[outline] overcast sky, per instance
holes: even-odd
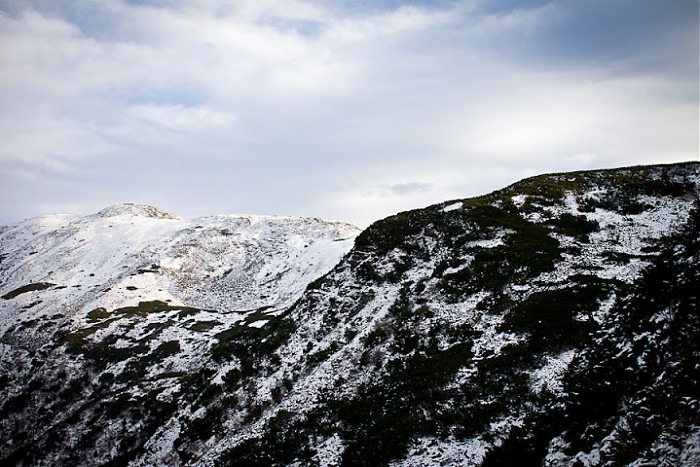
[[[148,203],[184,217],[226,213],[308,216],[345,220],[362,225],[394,213],[451,199],[480,195],[537,173],[698,160],[698,0],[467,0],[461,1],[339,0],[0,0],[0,224],[53,212],[93,213],[108,205],[124,202]]]

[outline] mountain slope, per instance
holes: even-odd
[[[550,456],[552,464],[599,463],[606,465],[697,465],[700,457],[700,313],[698,295],[700,280],[700,211],[694,210],[684,230],[663,242],[660,254],[627,295],[616,304],[603,328],[593,336],[593,344],[579,356],[565,382],[572,397],[568,401],[558,425],[562,432],[554,441],[555,454]],[[556,452],[564,446],[564,453]]]
[[[330,270],[349,249],[359,230],[351,225],[310,219],[239,216],[219,216],[186,221],[147,205],[117,205],[90,216],[54,216],[32,219],[6,229],[0,235],[1,320],[0,325],[2,360],[0,365],[2,457],[9,459],[35,458],[40,445],[48,457],[31,461],[52,463],[51,458],[71,463],[98,463],[105,456],[97,452],[94,460],[71,456],[77,444],[127,445],[158,427],[140,424],[114,429],[114,419],[97,412],[129,406],[125,400],[140,400],[146,390],[164,400],[159,418],[174,408],[166,403],[182,382],[206,367],[210,349],[220,333],[241,327],[262,327],[297,300],[308,283]],[[127,432],[145,430],[135,439]]]
[[[284,342],[268,356],[273,365],[262,365],[260,372],[226,390],[241,395],[237,388],[254,385],[232,413],[244,413],[251,405],[263,414],[226,437],[204,459],[228,465],[508,465],[509,456],[528,455],[532,463],[548,462],[551,466],[567,456],[554,441],[557,426],[563,432],[572,419],[553,426],[549,418],[577,404],[567,377],[594,348],[599,334],[622,332],[616,326],[621,301],[633,301],[635,284],[644,279],[672,233],[681,230],[698,206],[698,164],[538,176],[482,198],[456,201],[397,215],[373,225],[357,238],[355,248],[334,271],[312,287],[285,319],[275,336]],[[696,421],[677,436],[697,448]],[[582,382],[595,377],[580,369]],[[533,446],[518,446],[518,439],[527,444],[531,433]],[[591,445],[606,444],[602,434]],[[278,402],[268,388],[278,388]],[[697,339],[696,327],[685,331]],[[685,315],[697,316],[691,307]],[[686,297],[696,307],[696,297]],[[662,313],[661,307],[647,312]]]
[[[115,281],[120,297],[131,292],[128,303],[109,302],[112,292],[85,293],[81,310],[52,324],[49,313],[37,315],[34,323],[11,326],[2,337],[4,392],[0,420],[5,447],[0,458],[9,465],[344,465],[692,465],[700,463],[698,296],[700,163],[541,175],[479,198],[452,201],[399,214],[373,224],[356,238],[354,246],[331,271],[310,283],[297,301],[234,294],[236,282],[222,283],[220,271],[232,257],[216,264],[214,255],[192,263],[212,270],[214,279],[189,288],[184,269],[167,273],[181,248],[158,249],[158,262],[148,253],[133,271],[151,270]],[[37,264],[35,275],[14,273],[12,286],[3,281],[3,316],[18,316],[37,308],[43,294],[66,291]],[[154,275],[152,263],[170,279],[163,291],[140,282],[127,291],[133,277]],[[1,234],[28,255],[33,247],[10,229]],[[172,232],[154,229],[152,238],[172,243]],[[158,294],[175,290],[190,302]],[[222,310],[233,311],[236,318],[226,322]],[[12,272],[5,257],[0,269]],[[231,248],[228,235],[219,248]],[[195,333],[207,337],[193,343]]]

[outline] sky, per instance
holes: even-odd
[[[528,176],[543,173],[698,160],[699,4],[698,0],[423,0],[0,0],[0,225],[51,213],[89,214],[122,202],[147,203],[186,218],[218,214],[255,214],[316,217],[348,221],[362,226],[395,213],[448,200],[485,194]]]

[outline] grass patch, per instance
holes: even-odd
[[[151,313],[179,310],[186,313],[197,313],[201,310],[195,308],[184,306],[173,306],[161,301],[156,300],[154,301],[142,301],[136,306],[118,308],[114,310],[114,314],[121,314],[129,316],[139,316],[143,317]]]
[[[5,300],[9,300],[15,298],[20,295],[30,292],[44,290],[55,286],[55,284],[47,282],[40,282],[26,285],[18,288],[1,297]]]
[[[214,320],[210,321],[197,321],[190,325],[188,329],[192,331],[199,332],[205,332],[210,330],[222,324],[221,322]]]
[[[95,309],[88,312],[87,317],[88,322],[95,322],[104,319],[108,318],[112,315],[104,308],[100,307]]]

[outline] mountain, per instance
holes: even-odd
[[[92,435],[75,431],[92,431],[99,443],[128,443],[139,425],[116,428],[113,419],[99,412],[123,406],[125,399],[141,400],[144,392],[166,398],[181,382],[207,367],[210,347],[220,336],[238,328],[263,328],[298,299],[308,283],[329,271],[351,247],[359,229],[349,224],[311,219],[249,216],[215,216],[186,221],[151,206],[127,204],[109,207],[92,216],[52,216],[30,219],[0,232],[0,349],[2,357],[0,365],[0,440],[0,463],[14,462],[86,465],[108,458],[96,452],[96,458],[65,456]],[[37,447],[47,445],[47,458],[36,458]]]
[[[388,217],[358,234],[351,249],[339,247],[314,274],[303,275],[315,260],[296,261],[265,248],[253,286],[235,254],[217,261],[217,250],[248,255],[251,247],[237,238],[252,238],[251,225],[231,217],[196,221],[184,230],[167,226],[181,221],[152,209],[82,219],[46,218],[6,229],[1,233],[2,351],[0,419],[3,465],[262,465],[317,466],[530,465],[700,465],[700,319],[697,289],[700,260],[700,163],[681,164],[541,175],[478,198],[454,200]],[[351,227],[332,225],[343,232],[321,237],[324,248],[335,244],[331,239],[354,237]],[[274,244],[285,229],[264,227],[264,238]],[[105,232],[118,226],[120,234],[110,239]],[[275,293],[257,295],[265,284]],[[198,241],[208,245],[186,249]]]

